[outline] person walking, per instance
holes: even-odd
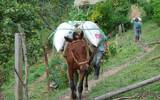
[[[133,20],[133,27],[135,38],[135,42],[139,42],[140,41],[140,37],[142,30],[141,32],[141,27],[142,27],[140,19],[137,17]]]
[[[101,58],[102,60],[104,53],[105,55],[105,51],[107,47],[106,43],[107,45],[107,38],[104,34],[102,30],[100,30],[101,34],[100,33],[101,36],[100,37],[101,39],[98,45],[95,50],[95,51],[91,64],[93,65],[95,73],[94,74],[95,79],[97,80],[99,78],[100,66]],[[99,22],[95,21],[96,24],[99,24],[97,23]]]

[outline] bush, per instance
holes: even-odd
[[[144,10],[146,13],[146,19],[151,19],[153,14],[153,8],[151,4],[149,3],[145,3],[145,5],[143,5]]]
[[[88,16],[88,11],[82,10],[84,9],[79,9],[79,10],[76,8],[71,8],[69,14],[68,20],[71,21],[69,20],[74,21],[74,20],[79,21],[86,21]]]
[[[67,87],[68,83],[67,73],[68,71],[67,70],[67,66],[64,62],[62,58],[58,57],[54,57],[51,61],[49,65],[50,75],[49,79],[50,81],[54,81],[58,86],[59,89],[63,89]]]
[[[109,45],[107,49],[106,47],[105,58],[105,59],[109,59],[110,56],[115,56],[117,53],[117,45],[115,41],[111,41],[110,43],[109,41]]]
[[[158,25],[160,25],[160,1],[158,0],[152,0],[151,3],[151,4],[153,8],[153,18]]]
[[[129,7],[130,5],[128,1],[124,0],[107,0],[106,2],[98,3],[94,9],[93,8],[92,13],[89,17],[89,19],[95,21],[95,20],[98,21],[103,30],[109,33],[116,29],[117,26],[122,23],[126,23],[130,20],[128,20],[128,15]]]

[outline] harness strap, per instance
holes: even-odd
[[[71,50],[71,54],[76,63],[78,64],[78,62],[74,55],[72,51]]]
[[[87,59],[86,61],[80,62],[77,64],[81,65],[89,62],[88,61]]]
[[[71,50],[71,54],[76,63],[81,66],[81,65],[89,62],[88,60],[80,62],[78,62],[78,61],[75,57],[72,51]]]

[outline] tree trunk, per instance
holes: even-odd
[[[110,99],[110,98],[118,95],[129,91],[143,86],[153,83],[160,80],[160,75],[156,76],[151,78],[138,83],[133,84],[119,89],[118,90],[112,91],[101,96],[95,98],[95,100],[105,100]]]
[[[47,49],[44,45],[43,51],[44,49],[44,59],[46,71],[47,83],[47,88],[49,92],[50,90],[50,85],[48,77],[49,79],[49,73],[48,62]]]

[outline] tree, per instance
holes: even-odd
[[[152,0],[151,3],[153,10],[153,16],[152,16],[155,21],[159,26],[160,24],[160,1],[158,0]]]
[[[103,30],[110,33],[111,32],[116,29],[116,28],[119,24],[128,22],[128,16],[129,6],[129,2],[125,0],[107,0],[106,2],[98,3],[95,8],[94,10],[93,8],[93,12],[90,16],[89,19],[93,20],[97,20],[99,23],[101,27],[102,25]]]

